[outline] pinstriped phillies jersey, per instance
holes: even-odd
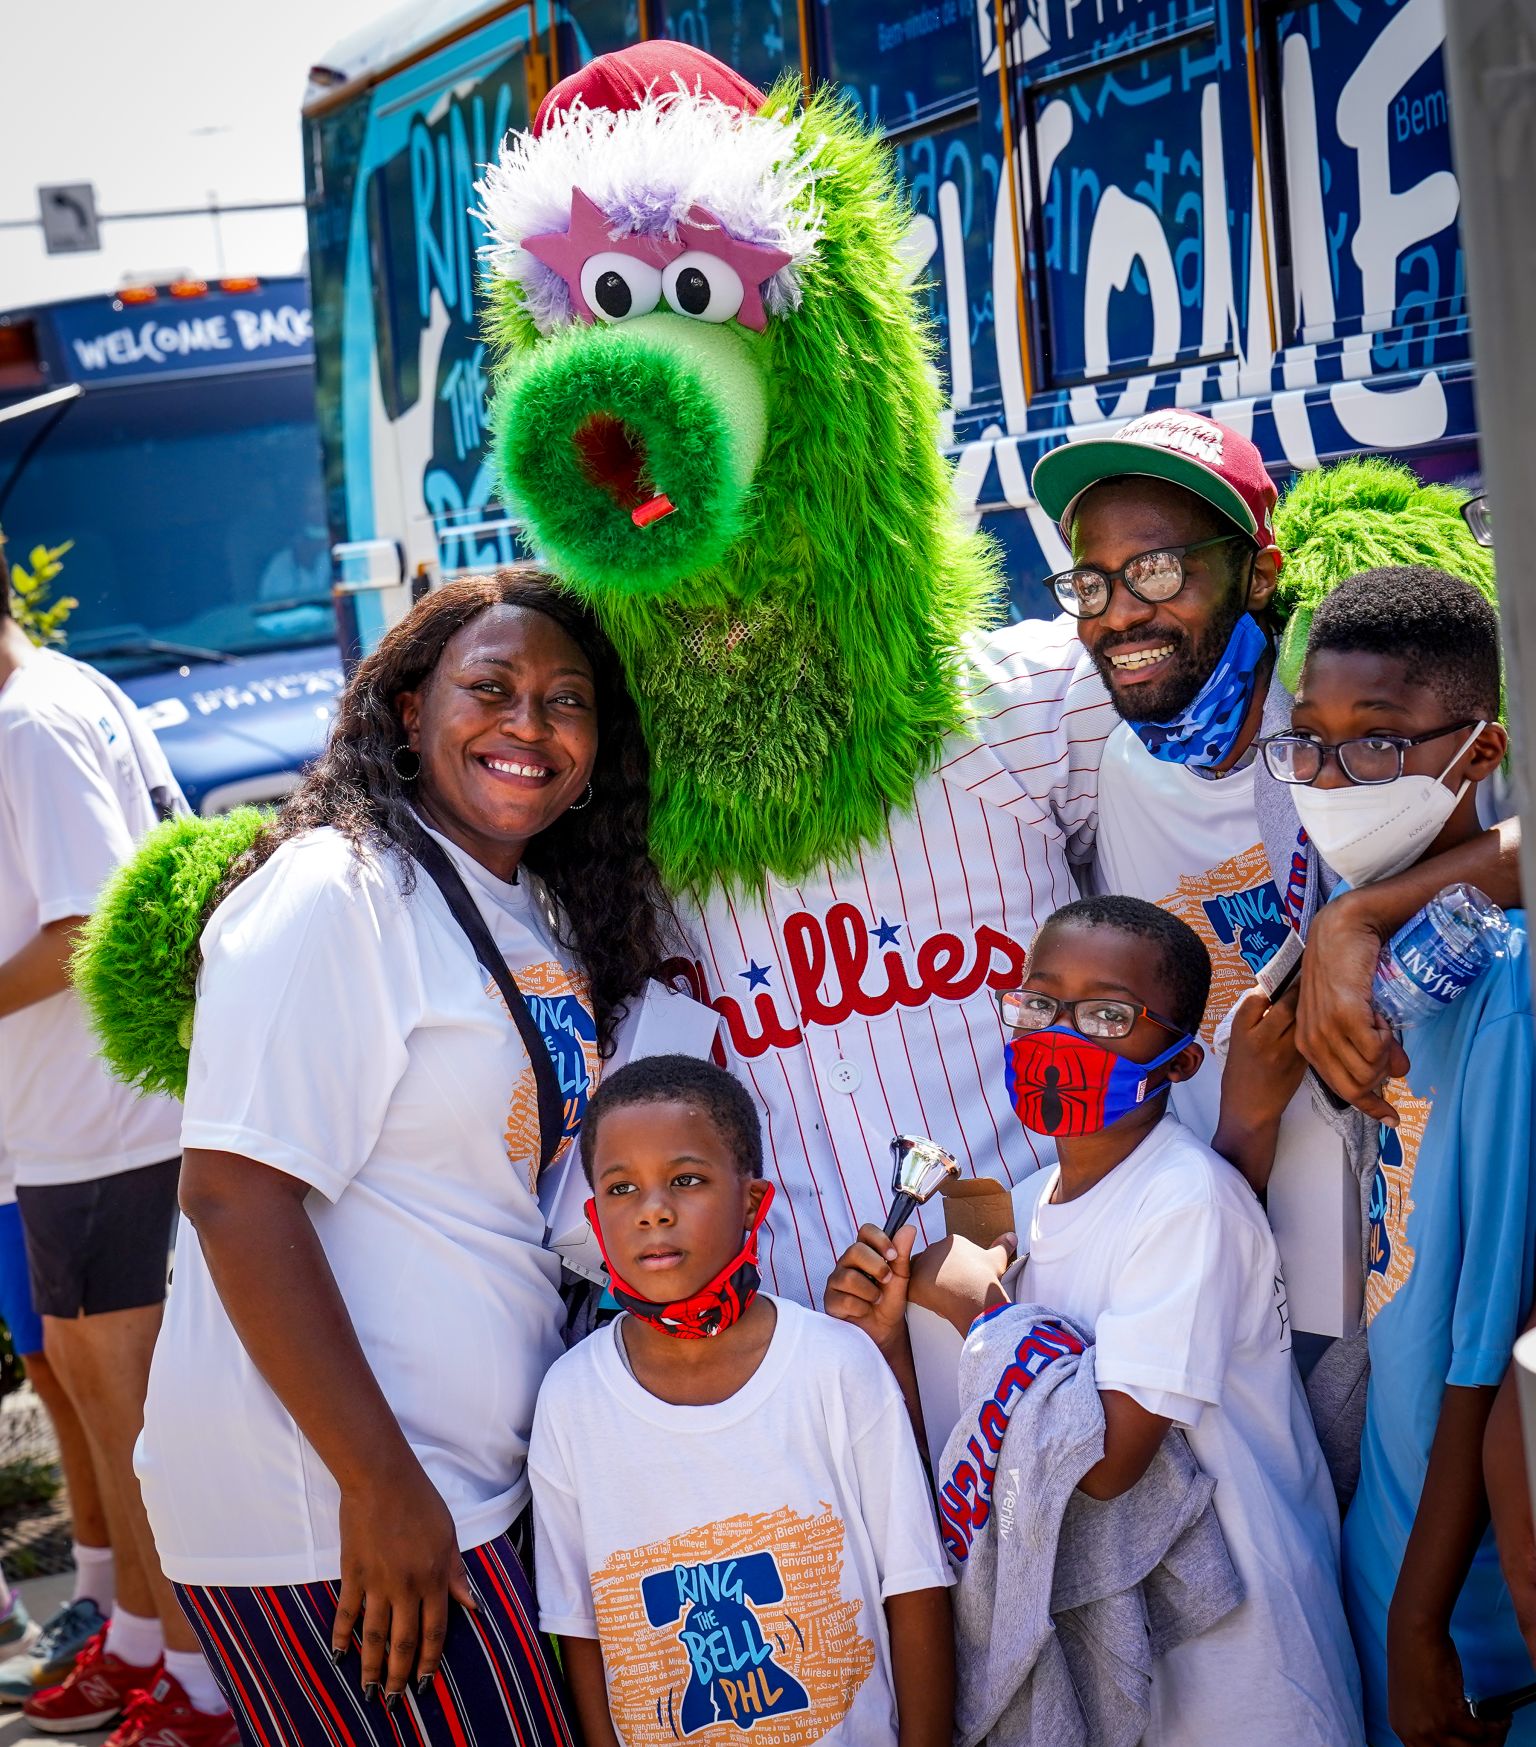
[[[969,644],[976,718],[972,732],[951,737],[908,810],[892,816],[888,838],[795,884],[770,876],[759,894],[715,894],[690,920],[693,954],[683,970],[696,996],[720,1011],[723,1061],[756,1093],[764,1123],[765,1170],[778,1189],[763,1245],[763,1274],[770,1291],[819,1307],[826,1278],[863,1221],[883,1222],[889,1203],[889,1141],[896,1132],[924,1132],[957,1155],[964,1173],[1014,1183],[1055,1158],[1050,1141],[1026,1133],[1007,1100],[1003,1068],[1004,1035],[993,992],[1018,983],[1034,931],[1055,908],[1077,896],[1069,861],[1087,856],[1096,824],[1099,761],[1114,718],[1107,695],[1069,620],[1024,622]],[[943,1234],[943,1216],[929,1213],[924,1238]]]

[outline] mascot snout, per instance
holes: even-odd
[[[718,562],[741,532],[744,505],[765,443],[768,413],[764,378],[749,335],[734,324],[708,323],[661,311],[619,323],[568,327],[524,359],[501,381],[493,408],[494,445],[503,478],[536,544],[562,572],[582,577],[589,588],[641,595],[657,593]]]

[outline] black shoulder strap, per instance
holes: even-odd
[[[435,882],[483,967],[492,976],[518,1029],[535,1076],[539,1117],[541,1170],[552,1161],[564,1131],[564,1103],[551,1053],[513,976],[465,882],[449,856],[423,829],[405,846]]]

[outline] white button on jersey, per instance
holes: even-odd
[[[862,1082],[862,1072],[855,1062],[844,1059],[838,1061],[832,1068],[828,1077],[832,1089],[840,1093],[851,1094],[857,1090]]]

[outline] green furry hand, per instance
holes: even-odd
[[[177,819],[160,826],[145,838],[136,855],[113,875],[79,938],[71,972],[111,1073],[143,1092],[185,1096],[201,935],[207,907],[232,861],[250,847],[267,819],[263,813],[247,806],[222,817]]]

